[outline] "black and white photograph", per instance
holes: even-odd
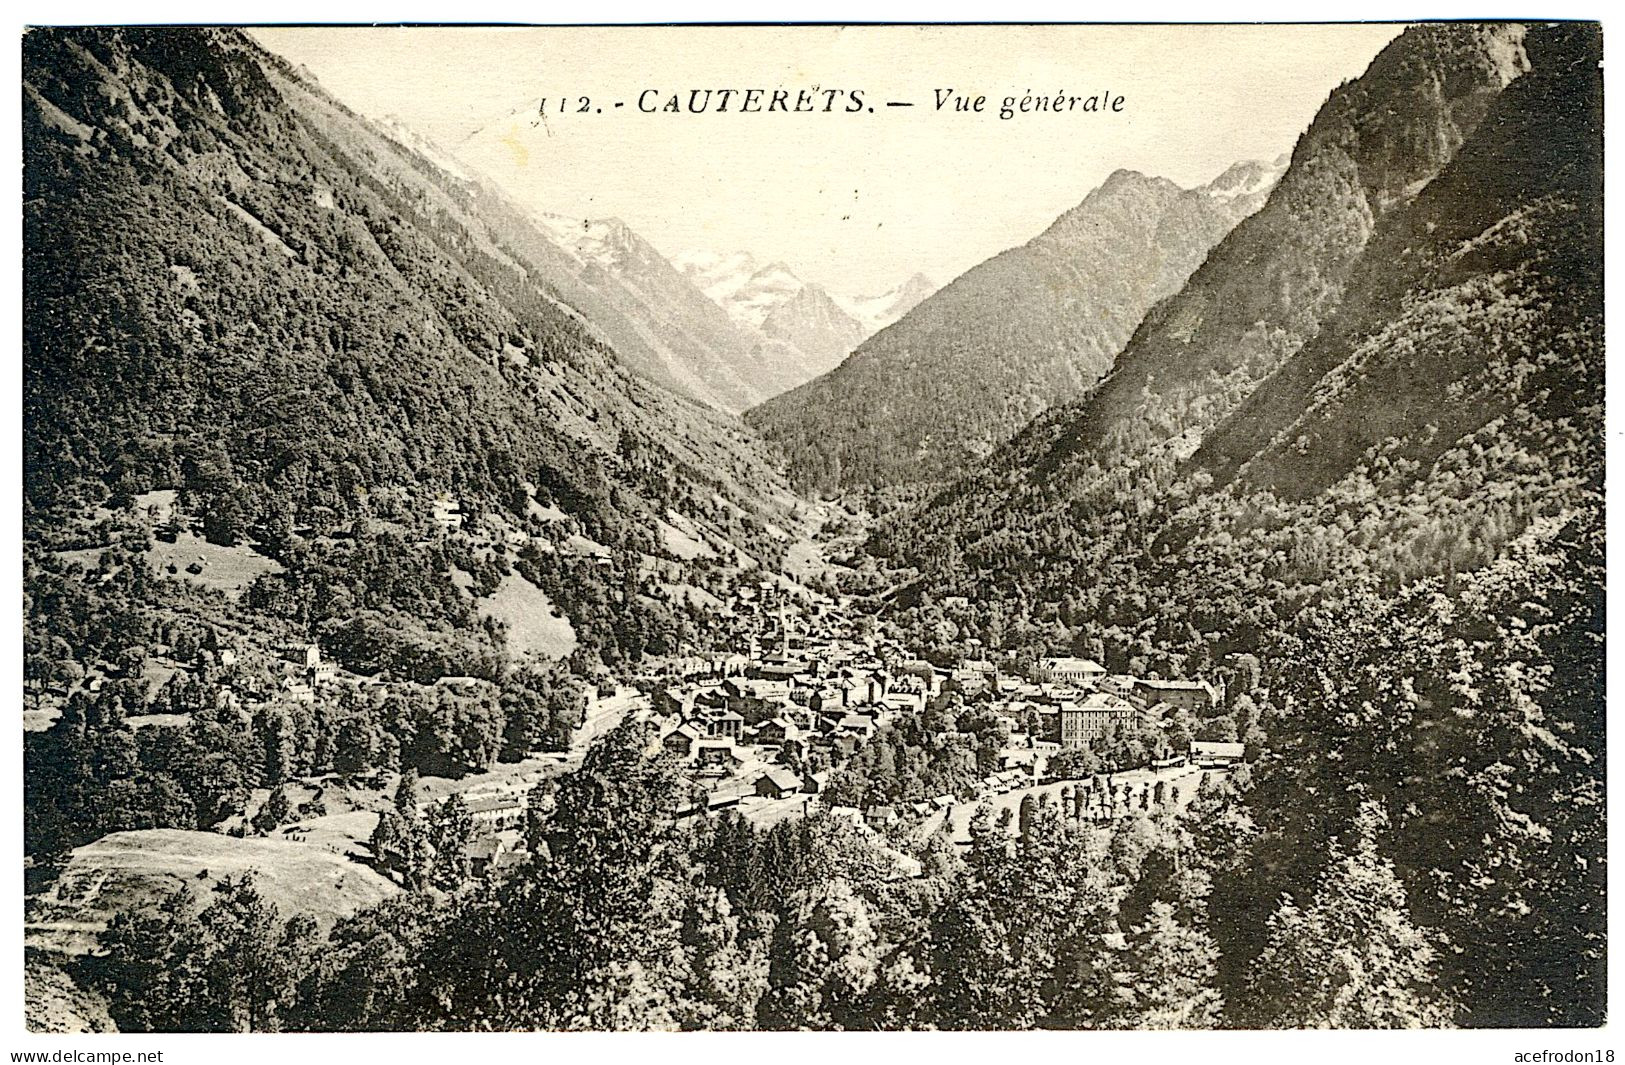
[[[494,1060],[546,1060],[560,1032],[1069,1033],[1030,1058],[1119,1060],[1079,1032],[1522,1029],[1464,1061],[1608,1063],[1602,26],[1592,20],[1156,24],[32,25],[21,27],[21,954],[4,1049],[158,1050],[123,1062],[217,1061],[243,1043],[281,1060],[369,1060],[365,1043],[299,1042],[290,1033],[536,1033]],[[192,1033],[287,1033],[186,1054]],[[774,1054],[775,1039],[674,1042]]]

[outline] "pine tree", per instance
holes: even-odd
[[[1124,991],[1124,1008],[1112,1018],[1108,1026],[1141,1030],[1212,1028],[1218,1023],[1223,1000],[1215,987],[1217,948],[1207,933],[1181,925],[1171,902],[1160,900],[1153,902],[1146,926],[1137,930],[1132,947],[1132,974]]]
[[[672,822],[677,803],[677,781],[671,759],[653,752],[643,724],[629,718],[591,746],[580,769],[559,779],[553,809],[540,829],[549,857],[504,880],[490,895],[459,896],[458,919],[427,945],[423,971],[434,974],[436,993],[452,1000],[447,1009],[456,1022],[523,1028],[569,1028],[585,1026],[675,1027],[682,974],[675,965],[680,953],[673,919],[685,903],[678,885],[687,879],[686,855],[677,848]],[[476,986],[457,979],[472,966],[482,974]]]
[[[262,834],[268,834],[286,822],[292,814],[291,804],[287,794],[286,785],[279,784],[272,789],[265,802],[255,816],[252,823],[255,830]]]
[[[774,932],[769,953],[768,988],[761,1002],[759,1024],[768,1029],[854,1030],[874,1027],[874,1014],[870,997],[879,979],[882,960],[880,939],[870,904],[843,879],[837,878],[798,892]]]
[[[735,914],[724,890],[703,886],[694,890],[683,912],[681,938],[689,969],[685,983],[683,1028],[706,1030],[742,1030],[754,1027],[758,1004],[767,987],[768,962],[763,941],[746,936],[748,923]]]
[[[1451,1023],[1453,1006],[1434,986],[1439,936],[1412,924],[1404,890],[1391,863],[1379,853],[1376,837],[1386,818],[1375,803],[1365,803],[1354,825],[1356,839],[1352,850],[1334,844],[1332,858],[1308,907],[1299,908],[1287,897],[1268,922],[1268,945],[1253,966],[1251,984],[1255,997],[1256,1022],[1268,1027],[1437,1028]]]
[[[402,772],[394,798],[394,811],[397,817],[396,868],[401,872],[406,888],[418,891],[427,885],[431,855],[431,841],[417,802],[419,779],[417,769],[408,767]]]
[[[950,890],[948,901],[932,914],[930,925],[932,1024],[943,1029],[984,1030],[1010,1030],[1032,1028],[1041,1010],[1038,983],[1019,964],[1011,949],[1012,933],[995,914],[985,894],[969,882],[959,881]]]
[[[475,834],[475,822],[460,794],[454,793],[433,808],[428,818],[427,831],[428,840],[433,852],[428,881],[435,887],[448,892],[456,891],[466,883],[470,874],[468,847]]]
[[[369,838],[369,846],[375,866],[381,869],[395,868],[399,858],[402,833],[401,818],[393,809],[386,809],[380,813],[374,829]]]

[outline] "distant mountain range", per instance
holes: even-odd
[[[676,256],[672,262],[706,294],[740,324],[795,345],[824,363],[819,374],[833,367],[865,339],[892,324],[935,291],[935,284],[918,272],[896,288],[872,297],[833,295],[819,285],[804,281],[781,261],[762,266],[746,251],[725,255],[708,252],[688,252]]]
[[[624,222],[614,218],[576,219],[519,205],[496,185],[460,164],[453,154],[396,122],[387,122],[385,131],[451,176],[480,188],[484,197],[505,201],[505,212],[520,215],[553,247],[536,249],[534,258],[548,267],[540,276],[586,317],[623,360],[648,377],[727,412],[738,413],[828,371],[873,333],[893,322],[933,290],[930,281],[917,274],[897,289],[874,297],[835,296],[801,279],[783,262],[762,267],[748,254],[685,253],[670,261]],[[481,130],[470,139],[491,135]]]
[[[750,411],[748,420],[787,453],[792,480],[801,487],[822,489],[941,480],[958,474],[1048,407],[1083,394],[1103,373],[1153,303],[1175,292],[1216,243],[1240,220],[1260,208],[1287,161],[1238,163],[1206,186],[1186,191],[1171,182],[1122,169],[1033,240],[975,267],[857,348],[836,370]],[[911,284],[886,308],[888,313],[913,300],[925,287]]]

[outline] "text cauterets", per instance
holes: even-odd
[[[689,89],[672,92],[652,88],[643,90],[637,98],[638,109],[646,113],[805,113],[858,112],[869,108],[862,89],[827,89],[816,86],[804,89],[760,88]]]

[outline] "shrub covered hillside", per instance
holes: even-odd
[[[1217,676],[1246,654],[1264,664],[1241,729],[1269,749],[1246,813],[1257,832],[1224,887],[1250,903],[1226,908],[1219,944],[1261,940],[1279,898],[1310,898],[1331,839],[1351,848],[1356,806],[1371,800],[1384,810],[1375,844],[1398,866],[1416,920],[1439,934],[1445,986],[1462,1023],[1598,1023],[1602,1015],[1602,575],[1603,406],[1599,41],[1587,27],[1447,25],[1409,30],[1321,110],[1269,204],[1226,239],[1181,293],[1149,314],[1108,379],[1089,397],[1039,420],[977,473],[876,537],[874,546],[915,579],[891,605],[919,633],[1016,649],[1071,646],[1122,670]],[[968,595],[976,609],[943,608],[948,595]]]

